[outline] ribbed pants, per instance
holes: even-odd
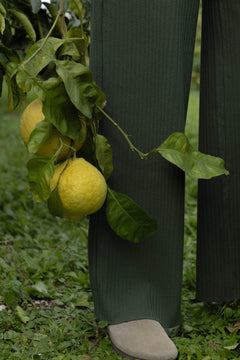
[[[107,99],[106,111],[130,136],[136,147],[146,152],[161,144],[170,134],[177,131],[184,132],[189,95],[199,0],[92,0],[90,65],[95,81],[105,92]],[[111,143],[113,151],[114,171],[108,183],[112,189],[130,196],[153,217],[158,220],[159,230],[138,245],[118,238],[109,227],[106,221],[104,208],[91,217],[89,236],[89,261],[90,277],[97,319],[106,320],[111,324],[138,319],[148,318],[157,320],[168,330],[180,324],[180,308],[182,275],[184,224],[184,173],[157,154],[143,161],[130,149],[120,133],[106,118],[101,123],[101,130]],[[200,107],[200,151],[224,158],[231,176],[199,181],[198,230],[197,273],[197,299],[204,301],[225,301],[240,298],[240,102],[240,0],[203,0],[201,84]]]

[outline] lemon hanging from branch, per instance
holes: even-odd
[[[107,187],[105,179],[98,169],[83,158],[77,158],[73,159],[70,159],[59,165],[55,169],[55,171],[50,183],[52,193],[57,188],[63,210],[63,216],[70,219],[78,220],[99,210],[102,206],[105,200],[107,192]]]
[[[71,139],[68,137],[63,135],[48,121],[44,120],[45,117],[42,111],[42,102],[40,98],[37,98],[28,105],[25,109],[22,115],[20,123],[20,130],[22,139],[25,145],[28,146],[28,150],[32,153],[34,153],[39,156],[51,156],[55,154],[59,146],[59,138],[63,144],[62,150],[58,156],[58,160],[62,160],[66,158],[69,152],[69,148],[71,145]],[[87,132],[87,128],[86,124],[84,120],[79,118],[79,121],[81,121],[82,127],[81,131],[83,135],[83,139],[79,142],[75,141],[72,147],[74,147],[77,151],[81,148],[84,143],[86,139]]]

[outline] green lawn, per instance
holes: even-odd
[[[28,156],[20,138],[18,113],[7,114],[6,99],[2,98],[0,102],[1,111],[0,132],[0,262],[0,360],[15,359],[38,360],[53,359],[76,360],[121,359],[112,349],[105,327],[106,323],[95,323],[92,298],[89,280],[87,256],[87,220],[77,222],[51,217],[45,204],[38,204],[34,202],[28,188],[27,181],[26,163]],[[237,302],[229,304],[211,305],[196,303],[194,293],[195,285],[196,209],[197,184],[187,179],[186,185],[185,238],[185,251],[182,308],[183,319],[180,331],[174,339],[180,353],[179,359],[240,359],[240,331],[230,332],[227,328],[240,320],[240,306]],[[194,92],[191,97],[186,131],[194,146],[197,145],[198,93]]]

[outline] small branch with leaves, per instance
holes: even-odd
[[[81,25],[79,29],[67,29],[64,17],[64,0],[60,0],[60,8],[48,32],[44,38],[37,41],[29,48],[23,61],[19,61],[19,57],[12,57],[10,63],[6,66],[8,86],[11,101],[16,92],[22,95],[32,91],[41,99],[43,112],[45,119],[40,122],[32,132],[28,146],[28,150],[36,154],[42,145],[46,143],[54,133],[58,133],[60,137],[66,137],[70,139],[68,146],[72,155],[70,147],[77,148],[71,144],[77,144],[83,140],[83,127],[80,117],[87,125],[88,135],[83,148],[79,153],[73,152],[73,156],[85,156],[100,170],[107,181],[113,171],[112,156],[112,149],[106,138],[98,132],[99,121],[109,121],[119,132],[124,138],[131,151],[135,152],[142,159],[147,159],[151,154],[158,153],[168,161],[177,166],[191,177],[198,179],[209,179],[216,176],[229,174],[224,165],[224,161],[220,158],[201,153],[192,147],[185,134],[178,132],[171,134],[162,144],[146,153],[135,147],[127,134],[104,109],[106,102],[105,94],[95,82],[90,71],[85,65],[82,55],[86,53],[87,44],[84,40],[82,13],[77,5]],[[106,205],[106,217],[109,225],[117,235],[126,240],[137,243],[148,237],[157,230],[157,221],[152,218],[131,199],[127,196],[116,192],[108,186]],[[53,156],[45,157],[34,156],[27,164],[29,184],[36,201],[47,201],[51,199],[50,211],[55,215],[62,216],[60,197],[51,191],[50,184],[59,153],[62,149],[58,148]],[[61,25],[61,37],[51,36],[59,23],[59,18]],[[58,206],[53,205],[57,201]]]

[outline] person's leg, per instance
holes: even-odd
[[[104,89],[108,101],[106,111],[128,133],[136,146],[146,152],[162,143],[172,132],[184,130],[188,102],[199,0],[94,0],[92,6],[92,24],[90,66],[97,84]],[[89,239],[89,255],[90,277],[97,319],[106,320],[111,324],[115,324],[136,319],[156,319],[168,330],[180,324],[180,307],[182,276],[182,259],[184,224],[184,173],[156,154],[144,162],[136,153],[132,152],[120,133],[105,118],[101,123],[103,133],[109,140],[113,149],[114,170],[109,182],[111,187],[115,190],[129,195],[152,216],[159,221],[159,231],[138,245],[119,239],[111,230],[106,222],[104,209],[91,217]]]
[[[232,300],[240,297],[240,243],[239,239],[240,229],[240,144],[240,73],[239,69],[240,59],[240,2],[233,0],[217,0],[213,1],[203,0],[202,60],[201,71],[200,122],[200,150],[224,158],[226,162],[226,168],[231,172],[228,177],[222,176],[209,181],[199,181],[198,232],[197,277],[197,296],[198,300],[214,302]]]

